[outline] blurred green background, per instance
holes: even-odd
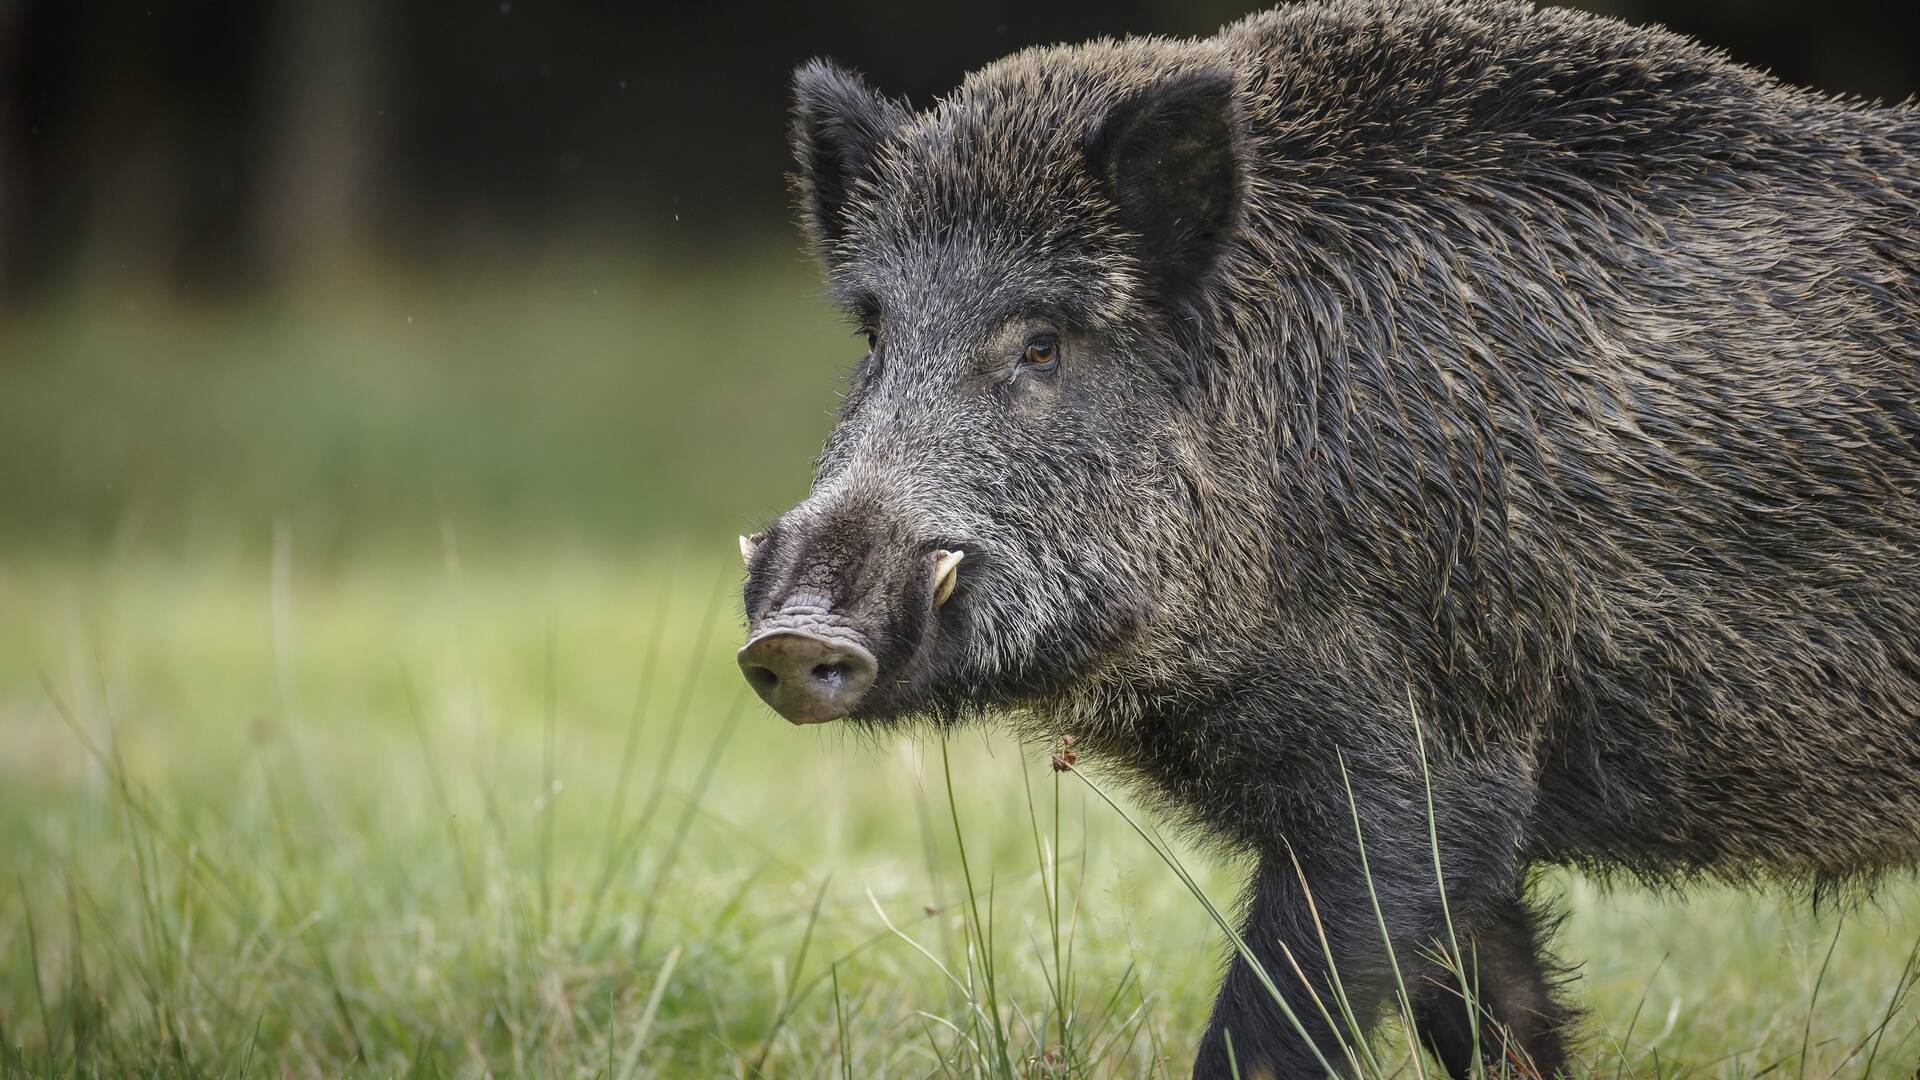
[[[578,545],[609,553],[680,537],[730,552],[735,536],[801,494],[837,397],[839,371],[859,355],[850,333],[820,301],[816,274],[796,253],[768,253],[676,269],[607,261],[530,269],[525,275],[455,284],[380,270],[322,292],[224,303],[145,301],[108,289],[67,296],[11,318],[0,338],[8,359],[0,369],[0,545],[42,551],[137,550],[199,555],[242,545],[262,557],[273,525],[289,526],[310,559],[438,546],[443,524],[483,547]]]
[[[830,52],[922,105],[971,67],[1024,44],[1123,32],[1205,33],[1243,9],[1217,3],[660,6],[623,5],[0,2],[0,1074],[521,1073],[588,1075],[1181,1075],[1209,1003],[1221,940],[1203,908],[1120,813],[1036,750],[970,731],[951,743],[788,728],[746,695],[730,656],[739,634],[735,539],[800,496],[857,342],[829,310],[785,211],[784,79],[797,60]],[[1574,901],[1562,944],[1594,1009],[1582,1065],[1592,1074],[1757,1075],[1912,1075],[1920,1037],[1907,997],[1920,918],[1909,883],[1847,914],[1719,891],[1676,900],[1560,876],[1544,884]],[[1886,98],[1910,94],[1920,62],[1867,9],[1693,2],[1610,9],[1675,25],[1800,82]],[[1235,894],[1234,866],[1170,842],[1222,906]],[[1381,1058],[1411,1075],[1411,1053],[1386,1032]]]
[[[478,541],[546,546],[558,538],[615,552],[668,537],[716,545],[795,498],[826,425],[837,373],[858,354],[824,306],[787,213],[786,77],[800,59],[829,53],[923,106],[971,68],[1024,45],[1119,33],[1205,34],[1250,9],[1224,0],[991,3],[954,11],[870,2],[739,5],[334,2],[0,0],[0,545],[15,550],[260,546],[272,522],[288,522],[308,553],[325,559],[359,546],[431,542],[445,520]],[[1704,0],[1594,0],[1597,10],[1683,29],[1798,83],[1892,100],[1920,86],[1920,55],[1901,47],[1874,6]]]

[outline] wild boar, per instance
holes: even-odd
[[[952,94],[917,112],[825,61],[797,70],[793,122],[800,215],[838,303],[868,336],[807,498],[747,542],[745,676],[794,722],[953,723],[998,716],[1036,742],[1071,734],[1076,750],[1155,795],[1177,820],[1254,860],[1243,908],[1248,957],[1231,958],[1194,1072],[1226,1076],[1229,1038],[1241,1075],[1305,1076],[1337,1063],[1329,967],[1362,1027],[1392,1009],[1397,986],[1366,878],[1409,988],[1418,1032],[1455,1077],[1481,1052],[1551,1074],[1565,1064],[1569,1020],[1528,885],[1531,869],[1557,863],[1674,886],[1702,878],[1830,889],[1920,861],[1920,113],[1797,90],[1663,29],[1504,2],[1414,4],[1342,0],[1255,15],[1206,40],[1130,39],[1024,50],[971,74]],[[1479,983],[1480,1028],[1431,954],[1449,914]]]

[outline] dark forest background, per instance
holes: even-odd
[[[1151,0],[914,5],[881,0],[751,5],[480,0],[402,4],[368,0],[151,0],[0,0],[0,295],[16,304],[96,273],[194,291],[293,285],[368,256],[427,268],[510,263],[560,248],[679,261],[791,235],[786,223],[784,116],[787,74],[798,60],[824,52],[863,70],[887,90],[923,103],[952,86],[965,71],[1019,46],[1121,33],[1204,34],[1249,9],[1246,2]],[[1585,5],[1636,21],[1662,21],[1792,81],[1835,92],[1897,101],[1920,85],[1920,46],[1896,29],[1898,7],[1724,0],[1622,0]]]

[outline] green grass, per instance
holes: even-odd
[[[193,566],[131,558],[106,569],[13,558],[0,564],[0,605],[14,614],[0,635],[0,1021],[12,1068],[38,1073],[291,1071],[716,1075],[1179,1075],[1202,1024],[1223,940],[1205,910],[1121,815],[1081,783],[1003,741],[969,732],[950,741],[953,800],[940,743],[865,743],[837,730],[793,729],[743,698],[728,656],[735,628],[730,567],[709,558],[369,564],[310,572],[285,548],[278,563]],[[1597,1075],[1858,1075],[1863,1057],[1848,1055],[1885,1017],[1920,929],[1910,886],[1840,920],[1764,899],[1713,890],[1682,902],[1558,878],[1575,911],[1561,943],[1595,1012],[1583,1054]],[[1904,1008],[1881,1037],[1875,1075],[1909,1076],[1920,1055],[1914,1012]],[[1199,887],[1221,902],[1232,895],[1232,870],[1174,845]],[[1408,1076],[1405,1046],[1388,1033],[1375,1053]]]
[[[1107,798],[1099,772],[1054,774],[1040,749],[972,730],[942,742],[859,740],[842,727],[791,729],[747,696],[730,657],[739,635],[733,534],[800,491],[849,345],[797,262],[665,275],[590,270],[454,289],[397,281],[328,303],[223,310],[77,302],[0,326],[0,1074],[988,1076],[1184,1076],[1227,943],[1197,891],[1228,912],[1238,872],[1153,831],[1151,811]],[[1846,915],[1711,889],[1681,900],[1558,875],[1547,882],[1574,910],[1559,943],[1591,1008],[1580,1057],[1591,1076],[1857,1076],[1911,1077],[1920,1061],[1920,1018],[1904,990],[1920,931],[1920,888],[1902,880]],[[1401,1034],[1385,1030],[1363,1054],[1385,1074],[1421,1075]]]

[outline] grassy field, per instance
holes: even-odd
[[[329,306],[197,311],[117,298],[14,320],[0,335],[0,1074],[766,1076],[1183,1075],[1224,948],[1204,906],[1092,783],[990,733],[887,743],[785,725],[748,696],[730,657],[740,632],[732,535],[800,492],[848,346],[798,261],[655,276],[575,270],[523,286],[387,284]],[[1911,996],[1920,890],[1905,880],[1844,913],[1718,890],[1677,899],[1560,876],[1546,881],[1573,909],[1559,943],[1592,1010],[1580,1045],[1592,1076],[1913,1076],[1920,1063],[1920,1012]],[[1225,907],[1236,869],[1171,841],[1200,888]],[[1421,1075],[1399,1032],[1377,1040],[1383,1072]]]

